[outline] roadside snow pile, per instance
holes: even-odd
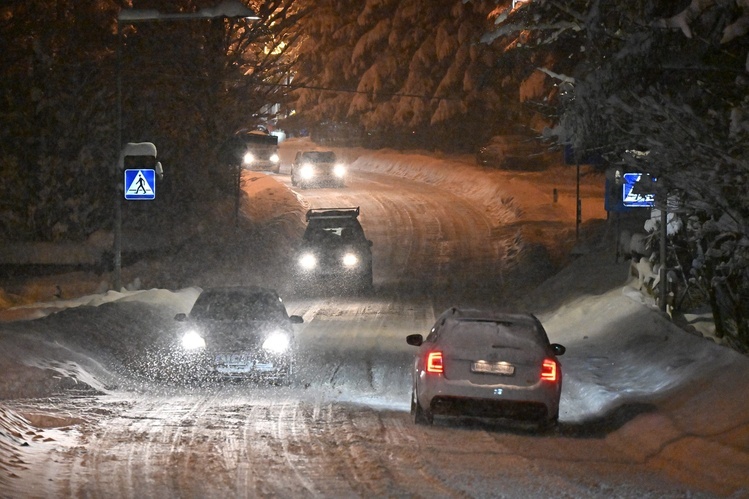
[[[407,153],[385,150],[368,151],[357,158],[351,165],[353,169],[396,176],[441,187],[468,199],[474,200],[485,207],[496,227],[504,226],[517,221],[520,216],[520,210],[509,193],[502,188],[500,183],[492,179],[489,172],[480,171],[474,164],[464,164],[451,160],[444,160],[416,153]]]
[[[26,312],[26,319],[33,319],[33,331],[29,331],[29,324],[16,317],[14,322],[2,324],[0,331],[0,367],[3,373],[3,381],[0,385],[0,400],[50,396],[65,390],[97,391],[104,393],[121,386],[122,380],[133,380],[133,366],[129,363],[139,360],[157,338],[166,334],[174,327],[173,316],[180,312],[188,312],[200,292],[200,288],[188,288],[175,292],[158,289],[119,293],[113,292],[54,303],[41,303],[15,310]],[[107,309],[106,322],[94,320],[93,316],[101,317],[101,312],[91,308]]]

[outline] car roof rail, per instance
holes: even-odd
[[[360,208],[358,207],[332,208],[319,208],[309,209],[306,214],[306,220],[308,221],[312,218],[355,218],[359,216],[360,212]]]

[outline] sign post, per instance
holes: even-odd
[[[121,206],[122,200],[120,196],[124,194],[124,200],[155,200],[156,186],[156,175],[163,178],[163,169],[160,162],[156,161],[157,151],[155,145],[149,142],[129,143],[124,146],[120,153],[118,164],[118,171],[124,173],[124,177],[118,177],[114,233],[114,290],[121,291],[122,237],[122,210]],[[119,178],[123,178],[124,182],[120,184]]]

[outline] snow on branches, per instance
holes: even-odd
[[[685,36],[691,39],[693,36],[693,31],[691,25],[707,10],[717,5],[726,6],[734,3],[733,0],[729,2],[718,0],[692,0],[690,5],[672,17],[655,20],[655,26],[665,28],[669,28],[680,29]],[[720,40],[720,44],[726,44],[749,33],[749,0],[734,0],[736,5],[740,10],[741,14],[734,19],[723,28],[722,36]],[[748,53],[745,66],[746,71],[749,72],[749,55]]]

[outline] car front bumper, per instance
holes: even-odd
[[[263,351],[247,352],[230,352],[207,350],[197,352],[175,352],[165,368],[179,374],[183,377],[202,378],[222,378],[268,380],[286,379],[292,374],[294,362],[293,354],[269,354]]]
[[[251,171],[266,171],[273,172],[278,171],[280,167],[278,162],[274,162],[267,160],[256,160],[251,163],[244,165],[244,168]]]

